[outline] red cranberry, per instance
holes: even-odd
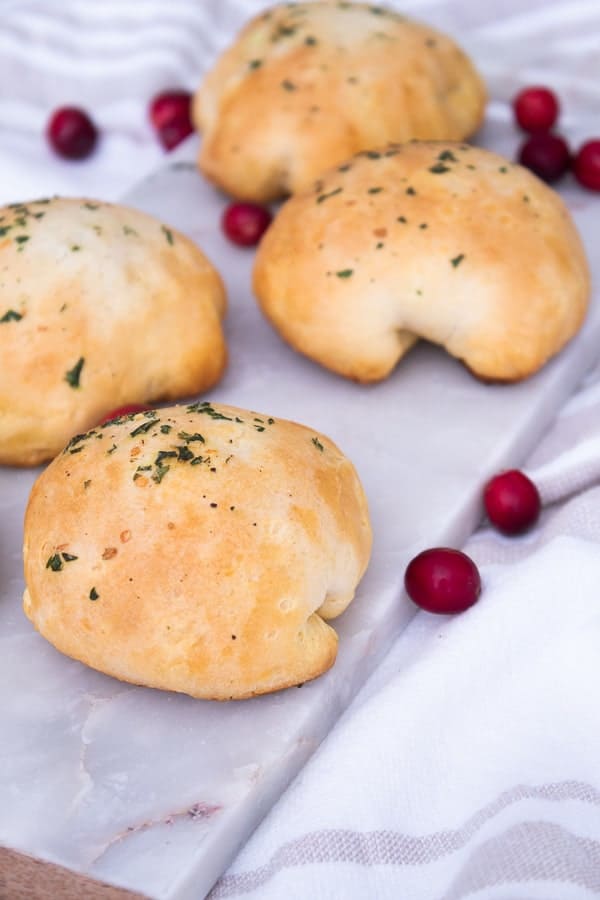
[[[447,548],[434,548],[423,551],[410,562],[405,573],[405,589],[415,604],[432,613],[448,614],[462,612],[474,604],[479,597],[481,590],[481,582],[478,570],[474,562],[465,554],[459,551]]]
[[[575,158],[573,166],[575,176],[582,185],[587,188],[596,191],[600,191],[600,139],[593,139],[583,144],[579,150]]]
[[[171,91],[165,91],[157,95],[152,101],[150,107],[150,118],[156,130],[158,130],[175,121],[184,120],[190,121],[191,98],[193,98],[189,92],[182,90],[173,90]]]
[[[194,129],[191,119],[191,107],[192,95],[188,92],[181,90],[174,90],[160,93],[152,100],[149,112],[151,121],[157,132],[160,141],[165,149],[171,150],[192,133]]]
[[[191,123],[182,120],[174,122],[159,129],[158,134],[160,142],[164,148],[168,151],[172,150],[193,133],[194,129]]]
[[[118,408],[112,411],[100,420],[99,424],[104,424],[120,417],[147,411],[153,408],[149,406],[138,404],[130,404]]]
[[[241,246],[251,246],[256,245],[272,221],[271,213],[264,207],[249,203],[233,203],[225,209],[222,219],[222,226],[225,234],[232,242]]]
[[[570,165],[570,152],[566,141],[560,136],[544,132],[534,134],[522,145],[519,155],[519,162],[547,182],[553,182],[563,175]]]
[[[509,470],[494,477],[487,484],[484,490],[484,503],[487,514],[491,522],[502,532],[509,535],[518,534],[526,530],[536,522],[539,516],[541,505],[540,497],[536,486],[525,474],[518,470]]]
[[[74,107],[62,107],[53,113],[48,123],[46,131],[48,141],[57,154],[63,157],[71,159],[81,159],[87,157],[94,149],[98,136],[97,128],[84,110]]]
[[[556,122],[559,112],[559,103],[554,93],[546,88],[538,86],[523,89],[516,97],[513,102],[515,117],[520,127],[527,132],[548,131]]]

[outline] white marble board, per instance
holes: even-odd
[[[231,360],[226,376],[209,397],[309,424],[331,436],[355,462],[369,498],[375,537],[372,561],[352,606],[337,623],[341,648],[334,670],[309,685],[249,701],[218,704],[118,683],[60,655],[33,630],[21,611],[21,548],[23,511],[36,471],[0,471],[0,844],[159,900],[201,900],[239,847],[318,744],[414,613],[401,588],[405,564],[418,549],[439,544],[460,545],[479,521],[481,484],[499,468],[521,462],[600,352],[600,304],[597,296],[583,331],[562,354],[534,378],[514,386],[485,386],[437,348],[420,346],[410,353],[387,382],[363,388],[328,373],[285,347],[258,313],[249,289],[253,252],[231,248],[218,230],[224,199],[193,170],[196,141],[192,139],[171,157],[169,165],[131,192],[125,201],[158,216],[195,239],[223,273],[231,300],[227,328]],[[599,204],[568,181],[563,191],[586,242],[597,283],[600,265],[592,243],[600,215]],[[492,113],[479,142],[512,156],[511,134],[504,115]]]

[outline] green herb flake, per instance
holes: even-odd
[[[45,568],[55,572],[61,571],[63,568],[63,563],[61,559],[60,554],[54,554],[47,560]]]
[[[134,229],[128,225],[124,225],[123,227],[123,231],[124,235],[129,236],[138,236],[138,232]]]
[[[461,253],[455,257],[450,260],[451,265],[455,268],[457,268],[464,259],[466,255]]]
[[[524,194],[522,198],[523,200],[523,202],[529,203],[530,201],[530,199],[528,195]]]
[[[268,424],[271,425],[275,424],[275,420],[272,418],[268,418],[267,421]]]
[[[405,193],[410,196],[414,196],[416,195],[416,191],[412,186],[408,186],[410,187],[407,187]]]
[[[4,323],[12,321],[20,321],[23,317],[23,315],[12,309],[8,309],[0,319],[0,323]]]
[[[29,241],[30,237],[26,235],[20,235],[16,237],[15,238],[15,243],[22,245]]]
[[[87,209],[91,211],[94,211],[99,209],[99,204],[95,204],[90,202],[87,202],[83,204],[83,208]],[[39,201],[37,202],[41,202],[43,201]]]
[[[351,168],[351,164],[347,163],[338,167],[338,171],[341,172],[345,172],[350,170]]]
[[[193,451],[186,445],[181,445],[177,447],[177,456],[178,460],[183,461],[188,461],[193,459],[194,455]]]
[[[81,246],[79,245],[72,245],[70,249],[71,249],[71,252],[77,252],[81,250]]]
[[[313,444],[320,452],[324,452],[324,447],[317,437],[313,437],[311,440]]]
[[[383,242],[379,242],[378,244],[377,242],[375,249],[380,249],[384,247],[385,246]]]
[[[110,448],[106,451],[107,455],[111,455],[113,453],[117,450],[117,445],[113,443],[112,447]]]
[[[368,151],[363,154],[369,159],[373,159],[371,160],[380,159],[382,154],[376,151]]]
[[[4,226],[0,227],[0,238],[6,236],[6,235],[10,230],[13,227],[9,225],[10,226]]]
[[[83,482],[83,488],[87,490],[91,484],[91,479],[88,479]]]
[[[430,173],[437,174],[442,174],[452,170],[442,162],[439,162],[428,168]]]
[[[368,189],[368,193],[371,194],[376,194],[384,190],[383,189],[382,187],[373,187]]]
[[[349,278],[353,275],[354,271],[353,269],[344,269],[346,270],[341,270],[336,272],[336,276],[341,279],[345,279]]]
[[[317,40],[314,36],[310,35],[305,38],[304,44],[308,46],[314,46],[318,43]]]
[[[406,225],[407,221],[406,217],[402,216],[398,216],[400,217],[397,217],[397,221]]]
[[[162,224],[161,229],[166,239],[168,244],[172,246],[174,243],[174,237],[172,231],[164,225]]]
[[[134,430],[130,432],[130,437],[135,437],[139,435],[147,433],[156,423],[157,425],[157,420],[153,418],[137,426]]]
[[[157,484],[160,484],[163,479],[170,469],[170,465],[163,466],[157,464],[155,472],[152,476],[152,480]]]
[[[172,426],[171,426],[167,424],[160,425],[160,429],[161,433],[166,434],[170,433],[171,429],[172,431]]]
[[[193,434],[183,431],[178,432],[178,437],[188,443],[191,442],[198,441],[205,444],[205,439],[201,434],[197,433],[193,433]]]
[[[100,596],[95,587],[92,587],[89,593],[89,598],[91,601],[95,601],[99,599],[99,595]]]
[[[502,166],[500,167],[499,167],[498,171],[503,174],[508,173],[508,169],[506,166]]]
[[[219,420],[234,421],[231,417],[226,416],[213,408],[209,401],[202,401],[204,402],[191,404],[186,408],[188,412],[193,412],[206,415],[215,420]],[[243,421],[236,418],[236,421]]]
[[[448,150],[444,150],[437,156],[438,160],[443,161],[458,162],[452,151]]]
[[[64,380],[68,383],[71,388],[76,389],[80,387],[80,380],[81,374],[85,361],[83,357],[80,357],[76,364],[69,370],[65,373]]]
[[[281,87],[285,90],[291,92],[296,90],[296,85],[288,79],[284,79],[281,83]]]
[[[420,223],[419,226],[420,229],[423,230],[427,229],[428,225],[427,223]]]
[[[339,187],[327,193],[321,194],[318,196],[316,202],[320,204],[326,200],[342,192],[343,188]]]
[[[250,69],[253,70],[260,68],[262,64],[262,59],[253,59],[248,64]]]

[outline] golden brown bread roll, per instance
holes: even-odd
[[[350,602],[370,556],[371,533],[365,496],[353,466],[327,437],[295,423],[228,406],[200,402],[124,417],[75,438],[41,475],[32,489],[25,520],[25,611],[38,630],[61,651],[101,671],[130,682],[216,699],[242,698],[301,683],[326,671],[336,659],[337,633],[323,621],[339,615]]]
[[[588,264],[577,232],[561,197],[527,170],[485,150],[458,144],[416,142],[361,154],[323,176],[315,187],[287,201],[264,237],[255,262],[254,287],[262,309],[283,337],[296,349],[342,375],[363,382],[385,379],[419,336],[444,347],[482,379],[517,381],[535,372],[577,332],[585,316],[590,290]]]
[[[361,150],[411,138],[461,140],[472,134],[482,121],[486,89],[471,62],[449,37],[381,6],[346,2],[316,2],[279,5],[252,20],[205,78],[193,102],[195,124],[204,135],[198,163],[203,173],[227,192],[244,200],[267,201],[305,188],[322,171]]]
[[[174,399],[201,391],[217,382],[226,363],[226,350],[220,321],[225,311],[225,292],[219,275],[197,247],[183,235],[138,211],[93,200],[56,198],[17,204],[0,209],[0,430],[0,464],[34,465],[56,455],[74,433],[92,426],[111,409],[127,403]]]

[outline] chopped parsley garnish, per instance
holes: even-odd
[[[311,439],[313,444],[320,452],[324,452],[324,447],[317,437],[314,437]]]
[[[91,601],[95,601],[100,598],[98,597],[100,596],[95,587],[92,587],[89,593],[89,598]]]
[[[75,555],[66,553],[56,553],[49,557],[46,564],[46,568],[54,572],[62,571],[63,567],[63,563],[73,562],[79,558]]]
[[[171,426],[167,424],[160,425],[160,429],[161,433],[166,434],[170,433],[171,429],[172,431],[172,426]]]
[[[304,43],[308,46],[314,46],[318,43],[316,38],[310,35],[305,38],[305,39]]]
[[[130,436],[134,437],[146,433],[157,423],[157,419],[153,418],[137,426],[134,430],[130,432]]]
[[[169,245],[174,245],[174,239],[172,231],[164,225],[162,224],[161,229],[164,234]]]
[[[438,162],[429,168],[429,171],[434,174],[442,174],[452,170],[442,162]]]
[[[287,91],[295,91],[296,89],[296,85],[288,79],[284,79],[281,83],[281,87]]]
[[[80,379],[85,360],[81,356],[72,369],[68,370],[65,374],[64,380],[68,383],[70,387],[76,389],[80,387]]]
[[[89,210],[94,211],[98,209],[99,209],[99,204],[95,204],[90,202],[83,203],[83,207]],[[42,201],[37,201],[40,202]]]
[[[188,442],[198,441],[205,444],[205,439],[201,434],[197,433],[190,434],[190,433],[183,431],[178,432],[178,437],[182,440]]]
[[[327,193],[321,194],[318,196],[316,202],[321,203],[333,196],[339,194],[344,189],[341,187],[339,187]]]
[[[253,70],[259,68],[262,64],[262,59],[254,59],[249,62],[249,68]]]
[[[46,567],[48,569],[50,569],[55,572],[62,570],[63,564],[61,559],[60,554],[54,554],[47,560]]]
[[[416,193],[415,189],[411,186],[409,186],[408,188],[407,186],[405,193],[408,195],[412,196],[416,195]]]
[[[461,253],[455,257],[450,260],[451,264],[454,268],[458,267],[465,257],[465,255]]]
[[[397,221],[406,225],[407,221],[406,217],[402,216],[398,216],[400,217],[397,217]]]
[[[15,242],[20,245],[24,244],[25,243],[30,240],[29,236],[25,235],[20,235],[15,238]]]
[[[0,319],[0,323],[5,323],[11,321],[20,321],[23,317],[23,315],[12,309],[8,309]]]
[[[204,402],[191,404],[187,408],[187,412],[194,412],[207,415],[216,420],[220,420],[233,421],[233,419],[219,412],[212,407],[209,401],[202,401]],[[239,420],[236,417],[236,421],[242,421],[241,419]]]
[[[353,274],[354,270],[352,269],[344,269],[346,270],[341,270],[336,272],[336,276],[341,279],[345,279],[351,277]]]
[[[371,194],[376,194],[382,191],[384,189],[381,187],[373,187],[368,189],[368,193]]]
[[[438,160],[443,161],[457,162],[458,161],[454,155],[451,150],[445,150],[438,155]]]

